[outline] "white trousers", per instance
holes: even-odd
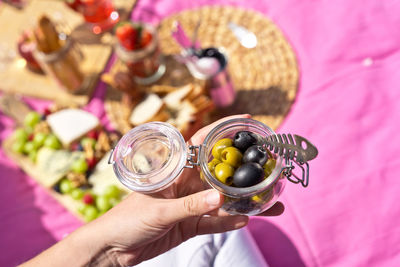
[[[216,267],[268,267],[260,251],[250,233],[246,228],[242,229],[220,234],[206,235],[198,236],[188,240],[177,247],[157,257],[141,263],[137,267],[207,267],[211,266]]]

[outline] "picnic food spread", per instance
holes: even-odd
[[[132,164],[128,170],[151,176],[139,181],[140,185],[163,183],[158,189],[167,187],[169,182],[150,175],[154,170],[172,162],[168,176],[174,178],[178,175],[186,163],[190,166],[196,163],[195,158],[187,160],[187,151],[191,155],[204,152],[206,148],[186,147],[184,141],[204,124],[216,119],[215,114],[234,103],[236,96],[227,67],[232,67],[229,51],[223,46],[207,42],[207,46],[200,47],[201,38],[196,38],[197,32],[205,39],[199,22],[192,40],[192,48],[197,56],[196,70],[206,75],[199,78],[190,68],[191,64],[179,60],[191,58],[179,57],[179,53],[171,54],[161,47],[160,41],[164,43],[168,38],[159,39],[159,33],[166,34],[165,26],[157,27],[140,21],[122,22],[115,27],[111,39],[107,33],[95,40],[82,40],[74,37],[74,29],[69,28],[63,18],[51,15],[38,15],[36,27],[23,33],[18,44],[20,54],[26,61],[30,69],[52,77],[68,94],[92,96],[82,90],[84,81],[89,76],[82,61],[88,55],[80,49],[91,42],[105,41],[115,49],[117,62],[111,64],[111,70],[103,74],[102,79],[110,86],[109,91],[118,93],[106,95],[106,111],[113,127],[123,134],[133,129],[160,121],[156,126],[171,131],[163,137],[152,131],[160,141],[153,143],[147,139],[132,151],[133,155],[121,155]],[[105,130],[97,117],[77,106],[58,109],[50,108],[40,112],[31,111],[25,116],[23,126],[17,129],[11,139],[11,153],[21,167],[47,188],[63,204],[84,220],[89,221],[113,206],[120,199],[106,193],[108,186],[116,186],[125,194],[122,186],[111,179],[105,179],[106,175],[121,178],[126,170],[116,164],[108,165],[109,161],[118,163],[122,148],[112,150],[118,139],[118,134]],[[283,187],[281,172],[282,164],[278,162],[281,155],[269,152],[262,140],[264,133],[238,130],[233,135],[220,137],[218,143],[211,143],[214,147],[210,157],[197,162],[206,165],[213,178],[228,187],[240,190],[260,186],[273,176],[275,182],[268,185],[268,189],[247,196],[233,197],[226,191],[226,204],[223,208],[232,213],[250,214],[259,212],[275,201]],[[74,1],[66,3],[71,9],[81,14],[94,35],[101,33],[109,27],[101,23],[110,20],[109,26],[121,19],[110,1],[104,1],[104,6],[99,6],[93,1]],[[93,7],[99,7],[99,14],[87,14]],[[70,205],[66,199],[72,199],[75,203],[87,205]],[[107,108],[110,99],[115,100],[112,108]],[[210,179],[202,168],[200,176]],[[257,203],[257,207],[245,203]],[[181,26],[186,27],[184,18]],[[227,15],[233,10],[227,8]],[[229,202],[235,203],[229,208]]]
[[[12,151],[22,158],[29,158],[34,167],[40,175],[39,179],[43,185],[53,191],[71,198],[76,201],[74,207],[85,221],[90,221],[117,204],[126,193],[117,182],[109,173],[106,159],[113,142],[118,139],[118,135],[105,131],[101,126],[97,117],[83,110],[74,108],[68,108],[62,109],[55,108],[46,110],[41,114],[33,110],[25,116],[23,127],[16,129],[12,136]]]

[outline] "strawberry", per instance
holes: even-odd
[[[95,158],[90,158],[92,159],[86,159],[88,166],[89,169],[93,169],[96,165],[96,163],[97,163]]]
[[[43,112],[45,116],[47,116],[51,114],[51,112],[50,108],[46,107],[44,110],[44,112]]]
[[[116,31],[116,35],[120,43],[125,49],[129,50],[133,50],[136,48],[135,45],[137,37],[137,31],[135,27],[133,25],[129,23],[125,23],[118,27]]]
[[[87,137],[97,140],[98,138],[98,131],[96,130],[92,130],[87,133]]]
[[[89,205],[94,204],[94,200],[95,202],[93,195],[89,193],[86,193],[83,197],[82,199],[84,203]]]
[[[72,151],[76,151],[79,150],[79,145],[81,145],[77,142],[73,142],[75,143],[72,143],[70,147]]]
[[[142,33],[140,43],[140,47],[142,48],[150,44],[151,40],[152,40],[152,36],[151,33],[145,30]]]

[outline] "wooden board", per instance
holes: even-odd
[[[80,219],[81,221],[85,221],[83,217],[77,210],[78,204],[79,206],[79,201],[74,200],[68,195],[63,195],[56,192],[47,186],[46,185],[46,181],[43,180],[40,172],[37,167],[27,156],[23,156],[16,154],[12,152],[12,142],[11,137],[3,141],[2,146],[4,153],[11,159],[26,173],[37,182],[53,197],[70,212]]]
[[[83,17],[66,6],[63,1],[45,0],[32,0],[22,9],[17,9],[8,5],[4,4],[0,6],[0,48],[2,51],[0,57],[0,89],[6,92],[15,93],[46,99],[53,100],[62,103],[69,103],[84,104],[89,100],[98,81],[99,75],[104,69],[112,52],[112,38],[111,33],[106,33],[102,35],[94,35],[83,21]],[[16,49],[17,45],[17,41],[22,31],[34,26],[38,17],[43,14],[46,14],[65,29],[66,31],[70,31],[73,39],[79,41],[79,46],[83,54],[84,59],[80,66],[87,79],[85,89],[77,95],[71,94],[59,88],[55,81],[49,76],[33,73],[26,68],[23,59],[19,57]],[[137,0],[119,0],[114,2],[116,8],[119,12],[122,20],[127,18],[136,1]]]

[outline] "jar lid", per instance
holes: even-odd
[[[121,182],[131,190],[146,193],[151,193],[159,191],[169,186],[181,172],[186,164],[186,154],[187,156],[186,144],[182,135],[176,128],[167,123],[159,122],[151,122],[135,127],[123,136],[114,149],[110,157],[109,163],[113,163],[113,168],[116,175]]]

